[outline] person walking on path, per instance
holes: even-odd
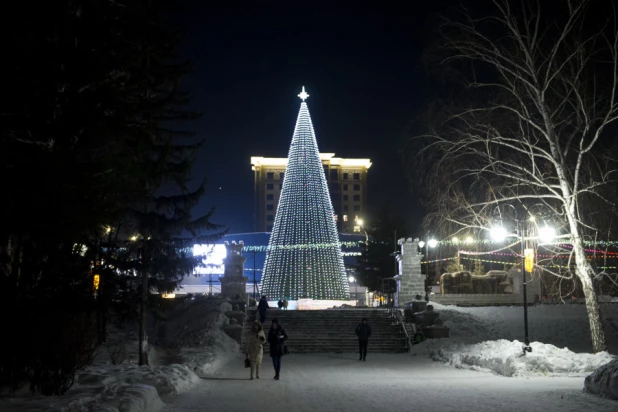
[[[282,301],[283,305],[283,309],[286,310],[288,309],[288,304],[289,304],[287,300],[287,299],[284,298],[283,303]]]
[[[257,310],[259,314],[260,319],[260,323],[264,324],[266,317],[266,313],[269,308],[269,306],[265,296],[262,296],[258,304]]]
[[[257,379],[260,379],[260,369],[263,358],[263,346],[266,341],[266,339],[262,324],[259,321],[255,320],[252,325],[251,331],[246,334],[245,341],[245,346],[247,355],[250,361],[250,379],[253,380],[254,372]]]
[[[279,301],[277,303],[278,309],[281,310],[283,306],[283,303],[281,299],[279,299]]]
[[[284,343],[288,338],[288,337],[284,329],[279,324],[278,319],[274,318],[272,321],[271,327],[268,334],[268,341],[270,344],[270,355],[272,359],[275,371],[275,375],[274,379],[280,380],[281,358],[284,354]]]
[[[363,318],[360,324],[356,328],[355,332],[358,337],[359,345],[359,361],[366,361],[368,342],[372,332],[370,325],[367,323],[367,319]]]

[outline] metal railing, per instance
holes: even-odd
[[[387,312],[391,320],[393,325],[400,325],[403,331],[405,337],[405,341],[406,349],[410,350],[410,338],[406,327],[404,318],[399,308],[392,306],[387,307]]]

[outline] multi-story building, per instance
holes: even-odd
[[[335,157],[333,153],[321,153],[320,155],[329,189],[339,232],[347,233],[360,232],[361,228],[358,222],[365,218],[367,201],[367,172],[371,165],[370,159],[347,159]],[[254,171],[254,223],[256,232],[270,232],[273,226],[287,164],[287,158],[275,158],[251,157],[252,170]]]

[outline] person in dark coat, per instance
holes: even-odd
[[[284,354],[284,343],[288,338],[288,337],[284,329],[279,324],[278,319],[274,318],[272,321],[271,327],[269,330],[268,337],[267,339],[270,345],[270,355],[273,361],[273,365],[275,370],[275,375],[274,379],[279,380],[280,378],[281,358]]]
[[[266,317],[266,313],[269,308],[269,306],[265,296],[262,296],[258,304],[257,310],[259,314],[260,319],[260,323],[264,324]]]
[[[356,328],[355,332],[358,337],[359,345],[359,361],[366,361],[368,342],[372,332],[370,325],[367,323],[367,319],[363,318],[360,324]]]
[[[280,309],[281,310],[283,306],[283,302],[280,298],[279,301],[277,303],[278,309]]]

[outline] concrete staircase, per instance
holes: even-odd
[[[405,337],[400,325],[392,325],[386,311],[382,309],[344,309],[310,310],[305,311],[269,309],[264,327],[267,336],[273,318],[277,318],[287,333],[289,338],[286,343],[290,353],[351,353],[358,352],[358,341],[354,330],[363,318],[367,318],[372,330],[372,335],[369,342],[368,351],[375,353],[397,353],[407,351]],[[245,324],[245,332],[249,331],[254,318],[251,311]],[[268,356],[268,343],[264,346],[265,356]]]

